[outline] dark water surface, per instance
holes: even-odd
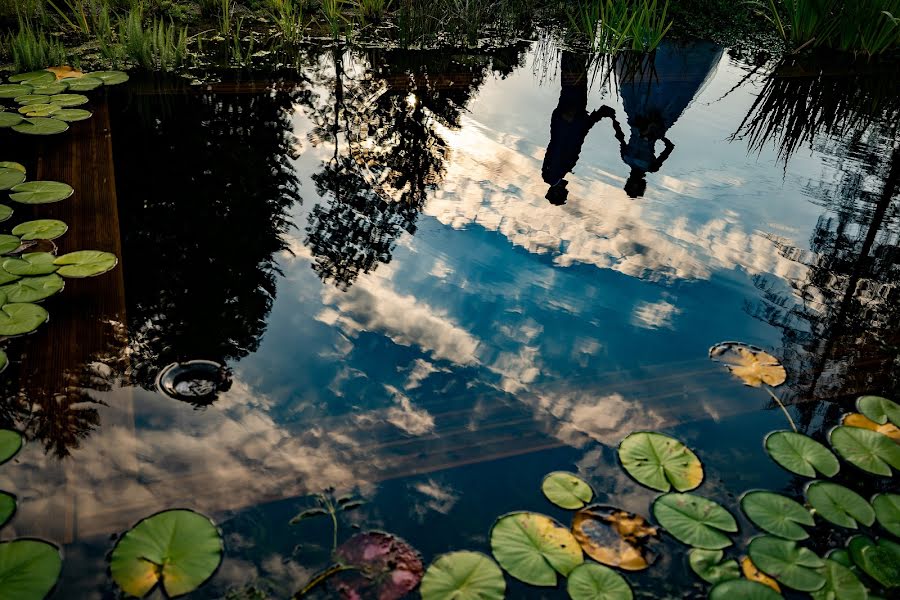
[[[470,52],[311,49],[298,76],[229,76],[201,86],[179,77],[139,77],[93,102],[96,117],[61,137],[34,142],[3,136],[3,160],[25,160],[32,174],[73,173],[94,184],[69,200],[82,206],[64,243],[117,251],[121,267],[100,279],[78,282],[49,303],[51,324],[9,349],[15,363],[4,376],[2,424],[25,428],[30,442],[15,462],[0,470],[0,489],[16,491],[20,511],[3,536],[40,536],[65,544],[63,579],[53,598],[113,598],[104,558],[117,534],[156,510],[187,506],[211,515],[225,532],[226,558],[216,577],[191,598],[220,598],[230,588],[256,582],[283,599],[326,563],[330,537],[327,520],[288,527],[287,521],[326,488],[355,492],[368,502],[344,523],[342,539],[358,527],[396,532],[430,558],[454,548],[488,551],[487,534],[496,516],[521,508],[570,519],[540,494],[540,479],[551,470],[573,470],[592,483],[600,500],[646,515],[655,494],[627,477],[616,462],[615,444],[631,431],[653,428],[678,436],[697,451],[709,475],[698,493],[720,499],[738,516],[736,497],[755,486],[796,494],[803,482],[772,464],[762,449],[763,435],[787,423],[763,391],[746,388],[706,358],[710,345],[732,339],[757,344],[783,359],[791,378],[780,390],[802,430],[821,437],[856,395],[898,391],[898,155],[894,133],[897,93],[884,78],[818,77],[789,64],[777,78],[718,47],[701,44],[662,47],[653,65],[602,64],[540,44],[521,42],[504,48]],[[233,369],[233,384],[211,405],[199,408],[156,392],[156,376],[169,363],[194,359],[218,360]],[[705,593],[686,568],[684,548],[671,540],[660,562],[644,574],[627,576],[640,595],[660,597]],[[510,580],[509,598],[564,598],[564,590],[532,590]],[[69,209],[41,209],[47,219]],[[754,532],[742,521],[743,541]]]

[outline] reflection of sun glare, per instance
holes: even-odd
[[[417,103],[417,98],[415,94],[411,93],[407,96],[406,100],[409,107],[415,107]]]

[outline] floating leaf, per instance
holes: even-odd
[[[95,77],[86,76],[72,81],[69,84],[69,90],[72,91],[79,92],[90,91],[104,84],[103,81]]]
[[[580,509],[593,499],[593,491],[590,485],[575,475],[567,472],[554,472],[547,475],[542,482],[542,490],[544,494],[551,502],[564,509]]]
[[[683,543],[699,548],[714,550],[724,548],[732,544],[732,540],[722,532],[738,532],[738,526],[732,515],[718,503],[696,495],[681,493],[670,493],[658,497],[654,502],[652,508],[654,517],[670,534]]]
[[[631,600],[633,596],[632,590],[625,579],[613,570],[607,567],[593,563],[583,563],[570,573],[567,583],[567,591],[571,600]]]
[[[21,245],[21,240],[17,236],[2,234],[0,234],[0,254],[6,254],[15,250]]]
[[[65,92],[69,88],[66,82],[57,82],[34,88],[31,93],[38,95],[44,95],[51,96]]]
[[[0,336],[15,336],[30,333],[48,320],[49,316],[48,312],[42,307],[38,305],[29,303],[12,303],[4,304],[0,310]]]
[[[35,71],[17,74],[9,77],[9,81],[12,83],[26,83],[31,86],[46,85],[54,82],[56,79],[55,75],[45,70],[38,70],[40,71]]]
[[[874,510],[864,498],[855,492],[843,486],[829,482],[817,481],[812,483],[807,487],[806,495],[809,502],[819,516],[832,523],[846,528],[857,529],[857,522],[870,526],[874,523],[875,517]]]
[[[678,440],[662,434],[651,432],[637,432],[629,435],[620,444],[618,450],[619,457],[626,471],[641,484],[660,491],[667,492],[673,487],[678,491],[687,491],[698,487],[704,478],[702,465],[696,455]]]
[[[429,566],[422,579],[420,591],[423,600],[504,600],[506,585],[502,572],[493,560],[480,552],[460,551],[441,555]]]
[[[47,298],[63,290],[65,283],[63,279],[54,273],[42,276],[27,277],[0,287],[0,291],[6,295],[9,302],[14,303],[33,303]],[[3,311],[10,305],[4,305]],[[39,262],[36,266],[41,266]]]
[[[59,549],[50,543],[32,539],[20,539],[0,543],[0,598],[20,600],[43,600],[55,586],[61,572],[62,562]]]
[[[65,234],[68,229],[67,224],[63,221],[52,219],[41,219],[39,220],[27,221],[16,226],[12,231],[13,235],[17,236],[22,240],[34,240],[43,239],[50,240],[55,239]]]
[[[6,161],[0,161],[0,168],[8,168],[18,170],[23,173],[27,173],[25,166],[21,164],[16,162]]]
[[[750,557],[746,556],[741,559],[741,571],[747,579],[764,585],[770,588],[776,592],[781,593],[781,589],[776,580],[770,577],[758,569],[753,563]]]
[[[100,71],[96,72],[87,73],[88,76],[99,79],[107,86],[120,84],[128,81],[129,77],[126,72],[118,71]]]
[[[857,409],[863,414],[873,421],[882,425],[890,422],[900,427],[900,405],[886,398],[878,396],[864,396],[857,399]]]
[[[840,468],[838,460],[828,448],[809,437],[799,433],[787,431],[777,431],[768,435],[765,440],[765,447],[770,456],[782,467],[796,474],[811,478],[816,476],[817,471],[827,477],[832,477],[837,474]]]
[[[0,285],[7,284],[18,280],[22,277],[6,272],[0,265]],[[0,302],[0,306],[5,303],[6,299],[5,294],[0,294],[0,298],[4,302]]]
[[[373,531],[354,535],[337,549],[335,556],[340,564],[355,567],[358,571],[341,574],[329,580],[344,598],[377,598],[381,600],[398,600],[404,597],[418,585],[422,578],[424,569],[417,551],[402,539],[387,533]]]
[[[884,538],[880,539],[877,543],[865,536],[861,535],[852,538],[848,544],[849,553],[855,565],[886,588],[892,588],[900,586],[900,545]]]
[[[62,108],[66,108],[70,107],[79,106],[87,103],[89,99],[85,96],[81,94],[59,94],[49,98],[48,102],[56,105]]]
[[[872,498],[871,504],[874,509],[876,518],[879,524],[886,530],[896,537],[900,538],[900,495],[891,493],[881,493]]]
[[[540,514],[528,512],[517,512],[500,517],[492,527],[490,539],[493,556],[510,575],[526,583],[538,586],[555,586],[557,582],[556,572],[566,576],[577,566],[583,562],[582,550],[570,531],[551,518]]]
[[[214,524],[206,517],[190,510],[176,509],[161,512],[140,521],[120,538],[111,554],[110,567],[113,580],[127,593],[140,598],[148,594],[157,584],[161,584],[167,595],[173,597],[189,593],[199,587],[212,576],[222,559],[223,545],[220,535]]]
[[[17,132],[29,135],[52,135],[62,133],[68,130],[68,124],[58,119],[34,117],[35,118],[25,118],[20,124],[13,126],[13,130]]]
[[[657,554],[655,547],[659,540],[657,528],[650,526],[642,516],[627,512],[614,507],[599,505],[592,505],[581,510],[575,515],[572,526],[572,532],[583,550],[593,559],[607,565],[630,571],[643,570],[655,561]]]
[[[60,107],[52,104],[33,104],[35,105],[24,106],[18,110],[27,117],[48,117],[60,110]]]
[[[725,559],[723,550],[708,550],[693,548],[688,555],[690,567],[700,578],[709,583],[715,584],[720,582],[739,578],[741,573],[737,562],[733,559]]]
[[[0,168],[0,190],[7,190],[24,182],[26,178],[26,174],[19,170],[11,168]]]
[[[8,429],[0,429],[0,465],[13,458],[20,450],[23,444],[23,439],[20,433],[16,431]]]
[[[823,572],[826,580],[825,587],[811,593],[813,600],[865,600],[869,597],[866,588],[849,568],[833,560],[826,560]]]
[[[33,88],[29,85],[13,84],[0,84],[0,99],[12,99],[30,94]]]
[[[53,181],[32,181],[17,185],[13,188],[10,197],[14,201],[25,204],[42,204],[56,202],[69,198],[74,193],[74,189],[67,184]]]
[[[0,204],[0,222],[3,222],[7,220],[12,216],[14,212],[12,208],[6,205]]]
[[[107,272],[114,268],[118,261],[117,257],[113,254],[106,252],[91,250],[84,250],[66,254],[57,258],[54,263],[61,267],[58,272],[61,276],[72,278],[82,278],[96,276]]]
[[[792,499],[779,494],[763,491],[755,491],[746,493],[741,500],[742,509],[749,519],[758,527],[764,531],[778,537],[793,540],[802,540],[809,537],[808,532],[799,525],[805,525],[811,527],[815,525],[813,517],[805,507]]]
[[[10,258],[3,261],[2,266],[3,270],[14,275],[23,276],[31,276],[46,275],[54,273],[58,268],[54,263],[56,257],[50,253],[42,252],[28,253],[22,254],[20,258]],[[17,300],[11,296],[7,290],[7,298],[13,301],[27,301],[25,300]]]
[[[889,422],[884,424],[880,424],[859,413],[849,413],[844,416],[841,422],[844,426],[859,428],[877,432],[890,438],[896,443],[900,443],[900,428]]]
[[[719,583],[710,590],[709,600],[781,600],[782,596],[765,585],[752,581],[744,579],[736,579]]]
[[[16,511],[16,499],[13,495],[0,491],[0,527],[6,524],[12,517]]]
[[[900,447],[883,434],[854,427],[838,426],[829,433],[829,441],[841,457],[848,462],[867,472],[888,477],[892,474],[891,467],[900,470]]]
[[[330,514],[326,509],[319,507],[315,507],[304,510],[291,519],[289,523],[293,525],[298,523],[306,519],[311,518],[317,516],[324,516]]]
[[[89,111],[81,109],[61,109],[53,114],[53,118],[67,122],[74,122],[86,120],[92,117],[92,113]]]
[[[0,128],[6,128],[14,126],[22,122],[23,121],[23,117],[17,113],[8,112],[0,111]]]
[[[764,383],[774,387],[781,385],[786,379],[787,375],[785,369],[777,359],[756,346],[735,342],[723,342],[712,347],[709,351],[709,356],[712,360],[724,364],[731,373],[742,380],[747,386],[759,387]]]
[[[32,105],[39,105],[48,103],[50,100],[50,96],[46,95],[35,94],[29,93],[29,94],[17,97],[13,100],[23,108]],[[24,114],[22,109],[20,107],[19,112]]]
[[[752,561],[763,572],[773,577],[781,583],[797,590],[811,592],[822,588],[825,584],[825,578],[820,571],[825,562],[809,549],[798,546],[796,542],[767,536],[754,538],[750,543],[748,550]]]
[[[71,66],[66,65],[62,66],[49,67],[44,70],[54,74],[57,80],[76,78],[80,78],[85,75],[79,70],[73,69]]]
[[[0,347],[0,372],[4,372],[9,364],[8,354]]]

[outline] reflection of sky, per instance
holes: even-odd
[[[619,473],[607,448],[633,429],[676,427],[716,464],[735,462],[726,434],[732,416],[764,407],[765,397],[740,387],[706,360],[707,347],[726,338],[777,347],[779,333],[747,315],[744,304],[758,296],[750,278],[757,273],[796,277],[798,266],[783,259],[763,234],[776,234],[804,248],[820,211],[802,198],[801,185],[822,170],[819,156],[796,158],[785,175],[770,153],[747,157],[745,144],[726,141],[753,100],[747,87],[720,99],[744,74],[725,59],[710,83],[668,133],[676,148],[659,173],[649,175],[645,198],[629,199],[621,189],[627,174],[608,122],[601,122],[589,135],[570,183],[569,204],[558,208],[547,203],[539,170],[559,89],[553,80],[536,89],[533,70],[524,66],[504,80],[489,80],[472,101],[459,131],[441,131],[451,148],[446,177],[425,207],[416,234],[400,237],[391,263],[361,277],[346,293],[321,283],[311,268],[302,230],[316,197],[309,177],[332,150],[307,144],[296,164],[306,202],[294,214],[298,227],[280,264],[285,272],[260,350],[235,366],[236,386],[210,409],[201,412],[142,391],[122,390],[108,396],[102,426],[64,469],[46,465],[35,446],[22,454],[22,464],[0,473],[0,488],[23,490],[22,513],[10,529],[62,539],[90,539],[123,529],[145,513],[175,505],[190,506],[224,519],[237,510],[334,486],[381,496],[368,515],[437,552],[441,543],[414,539],[416,524],[434,519],[450,541],[482,543],[492,515],[515,507],[520,497],[545,508],[531,490],[542,471],[576,466],[627,508],[646,511],[647,494]],[[286,569],[275,556],[225,565],[231,579]],[[488,507],[473,508],[471,498],[497,498],[503,482],[520,494]],[[746,443],[757,453],[759,434],[773,421],[754,415]],[[300,139],[310,124],[300,112],[294,118]],[[594,90],[588,109],[613,100]],[[696,429],[695,423],[711,419],[727,429]],[[60,511],[60,522],[39,522],[47,510]],[[419,476],[408,483],[373,484],[406,476]],[[529,477],[508,483],[509,467]],[[530,460],[515,457],[547,449]],[[47,493],[48,484],[67,493]],[[392,498],[406,506],[392,510]]]

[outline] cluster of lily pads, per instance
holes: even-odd
[[[80,107],[88,103],[88,97],[80,93],[93,90],[101,86],[119,84],[128,80],[128,75],[120,71],[107,71],[84,73],[67,66],[62,66],[10,76],[8,83],[0,84],[0,128],[11,128],[17,132],[30,135],[50,135],[65,132],[69,127],[69,123],[89,119],[93,113]],[[2,103],[6,100],[12,100],[16,107],[6,106]]]

